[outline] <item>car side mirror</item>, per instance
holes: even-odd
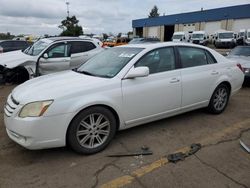
[[[49,57],[47,53],[44,53],[42,57],[45,59],[48,59]]]
[[[206,40],[206,37],[204,37],[204,40]]]
[[[127,79],[133,79],[139,77],[147,77],[149,74],[149,68],[144,66],[140,67],[138,67],[130,69],[130,70],[124,78]]]
[[[183,37],[184,40],[187,38]]]
[[[229,52],[226,52],[227,57],[229,54]]]
[[[218,39],[217,35],[215,38],[216,39]]]

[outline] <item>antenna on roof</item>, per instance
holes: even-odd
[[[67,15],[69,18],[69,7],[70,3],[67,1],[66,0],[67,11]]]

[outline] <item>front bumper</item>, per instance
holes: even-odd
[[[68,126],[73,116],[71,113],[67,114],[63,114],[54,116],[44,117],[36,117],[18,118],[18,112],[14,112],[9,118],[5,113],[4,117],[4,121],[6,128],[7,133],[10,138],[17,143],[26,148],[32,150],[37,149],[41,149],[57,147],[62,147],[66,145],[66,134]]]
[[[222,47],[231,48],[235,46],[235,43],[233,42],[217,42],[215,43],[217,47]]]

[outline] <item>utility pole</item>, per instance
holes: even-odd
[[[67,0],[66,4],[67,8],[67,15],[69,18],[69,6],[70,4]]]

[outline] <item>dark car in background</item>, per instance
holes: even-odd
[[[0,42],[0,53],[8,52],[18,50],[23,50],[30,46],[32,44],[26,41],[18,40],[3,40],[1,41]]]

